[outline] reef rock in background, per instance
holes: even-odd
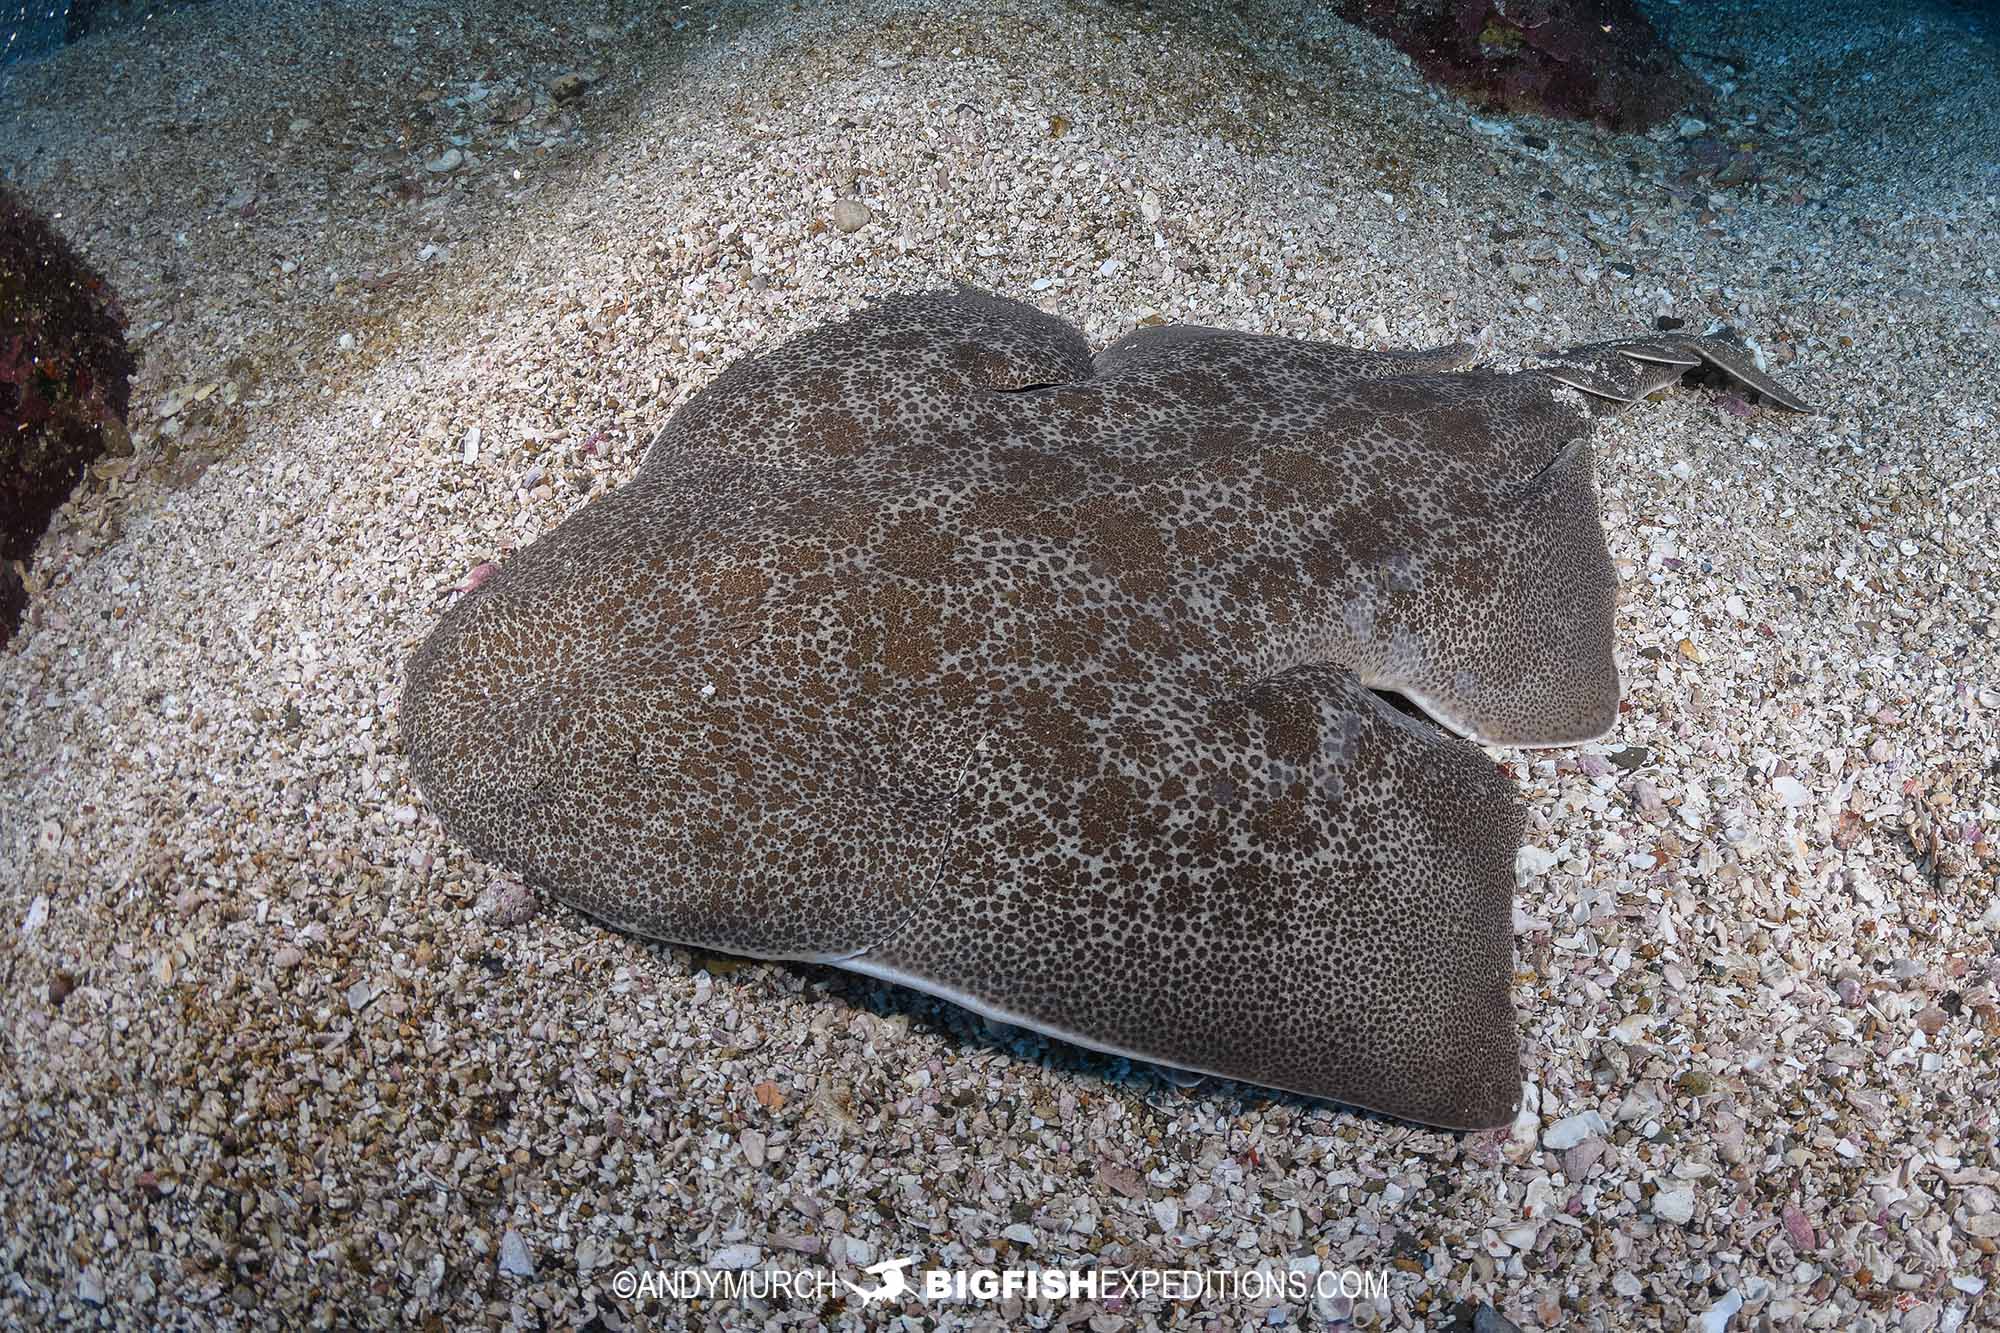
[[[1424,76],[1487,108],[1593,121],[1623,133],[1650,128],[1705,96],[1704,86],[1686,69],[1631,0],[1404,0],[1341,0],[1342,16],[1388,39],[1410,55]]]
[[[124,319],[106,282],[83,263],[48,223],[0,185],[0,648],[10,640],[25,607],[26,593],[13,562],[27,562],[56,509],[67,499],[89,465],[107,450],[130,452],[125,426],[133,361],[123,338]]]

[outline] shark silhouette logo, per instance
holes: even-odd
[[[864,1303],[871,1305],[879,1301],[891,1301],[900,1297],[910,1289],[903,1270],[917,1261],[917,1255],[878,1263],[864,1269],[863,1273],[880,1277],[879,1285],[867,1287],[842,1279],[843,1285],[862,1297]]]

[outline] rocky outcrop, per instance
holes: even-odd
[[[106,281],[82,262],[49,223],[0,185],[0,648],[10,640],[27,601],[20,574],[54,513],[107,446],[129,452],[125,428],[133,360],[123,337],[124,318]]]
[[[1704,98],[1705,87],[1678,59],[1631,0],[1342,0],[1342,16],[1390,40],[1410,56],[1425,76],[1484,108],[1590,120],[1620,132],[1646,130]]]

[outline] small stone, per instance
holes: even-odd
[[[1714,1080],[1712,1075],[1703,1070],[1688,1070],[1677,1078],[1677,1085],[1682,1092],[1697,1097],[1709,1095],[1714,1090]]]
[[[1643,818],[1656,819],[1664,814],[1665,805],[1656,785],[1647,779],[1642,778],[1635,781],[1633,791],[1635,801]]]
[[[1611,753],[1607,757],[1614,766],[1626,772],[1632,772],[1645,764],[1650,756],[1647,747],[1628,747]]]
[[[1692,1220],[1695,1210],[1695,1195],[1693,1189],[1684,1187],[1671,1190],[1661,1190],[1653,1197],[1652,1208],[1655,1215],[1664,1220],[1684,1225]]]
[[[498,1250],[497,1263],[498,1271],[503,1275],[521,1278],[533,1277],[535,1272],[534,1262],[524,1239],[516,1229],[508,1228],[502,1236]]]
[[[466,432],[461,443],[461,460],[463,465],[470,466],[477,461],[482,432],[478,426],[472,426]]]
[[[1963,1223],[1961,1228],[1967,1235],[1978,1238],[1991,1238],[2000,1237],[2000,1212],[1991,1212],[1972,1216]]]
[[[1608,1146],[1603,1138],[1594,1136],[1583,1140],[1563,1153],[1563,1174],[1572,1182],[1583,1180],[1594,1165],[1603,1158]]]
[[[1593,1109],[1557,1121],[1547,1127],[1542,1134],[1543,1147],[1556,1151],[1565,1151],[1578,1145],[1591,1136],[1606,1133],[1608,1127],[1601,1114]]]
[[[370,981],[363,979],[350,986],[345,993],[345,999],[351,1011],[359,1013],[375,1000],[380,993]]]
[[[1695,1326],[1700,1333],[1724,1333],[1733,1317],[1741,1308],[1744,1302],[1740,1292],[1733,1288],[1702,1313]]]
[[[1897,1326],[1899,1333],[1932,1333],[1940,1326],[1941,1314],[1938,1304],[1924,1300],[1912,1306],[1904,1312]]]
[[[1473,1333],[1521,1333],[1520,1328],[1491,1305],[1481,1305],[1474,1313],[1472,1321]]]
[[[1148,1193],[1143,1177],[1130,1167],[1108,1161],[1099,1163],[1098,1178],[1100,1184],[1129,1199],[1145,1199]]]
[[[759,1246],[748,1244],[738,1244],[725,1247],[710,1257],[706,1266],[712,1269],[737,1271],[753,1267],[763,1260],[763,1252]]]
[[[761,1167],[765,1164],[767,1143],[765,1135],[760,1131],[753,1129],[744,1129],[739,1136],[739,1144],[747,1163],[753,1167]]]
[[[1558,856],[1552,851],[1531,845],[1524,845],[1517,851],[1515,868],[1517,884],[1524,885],[1536,877],[1545,874],[1558,863]]]
[[[474,913],[498,926],[508,927],[522,924],[533,917],[537,909],[537,900],[533,891],[519,881],[508,879],[494,882],[483,893],[475,905]]]
[[[1948,1023],[1948,1016],[1944,1010],[1932,1004],[1920,1011],[1915,1020],[1916,1026],[1928,1036],[1935,1036]]]
[[[1772,780],[1771,786],[1781,802],[1788,807],[1795,808],[1808,804],[1811,800],[1811,793],[1799,780],[1788,774],[1781,774]]]
[[[872,210],[858,199],[845,198],[835,201],[830,214],[830,221],[835,228],[844,233],[855,233],[867,225],[875,218]]]
[[[1787,1202],[1782,1211],[1782,1222],[1788,1237],[1796,1249],[1803,1252],[1810,1252],[1817,1248],[1817,1237],[1813,1226],[1800,1209]]]
[[[78,1299],[89,1305],[102,1305],[106,1297],[101,1277],[94,1266],[83,1270],[78,1279],[77,1291]]]
[[[1035,1243],[1036,1237],[1033,1228],[1024,1223],[1015,1223],[1002,1230],[1001,1237],[1017,1244],[1028,1245]]]
[[[300,949],[292,946],[287,946],[277,950],[272,959],[274,967],[282,971],[289,970],[296,967],[303,960],[304,954]]]
[[[425,162],[424,166],[427,171],[439,174],[447,173],[457,170],[464,163],[464,154],[456,147],[446,149],[439,157]]]

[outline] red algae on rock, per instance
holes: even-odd
[[[47,221],[0,186],[0,648],[8,644],[26,606],[26,591],[13,562],[27,562],[52,516],[111,441],[123,441],[133,360],[123,337],[124,318],[106,281],[83,262]]]
[[[1678,59],[1631,0],[1386,0],[1342,0],[1342,17],[1388,39],[1409,55],[1425,77],[1486,108],[1592,121],[1621,133],[1648,129],[1705,97],[1703,85]]]

